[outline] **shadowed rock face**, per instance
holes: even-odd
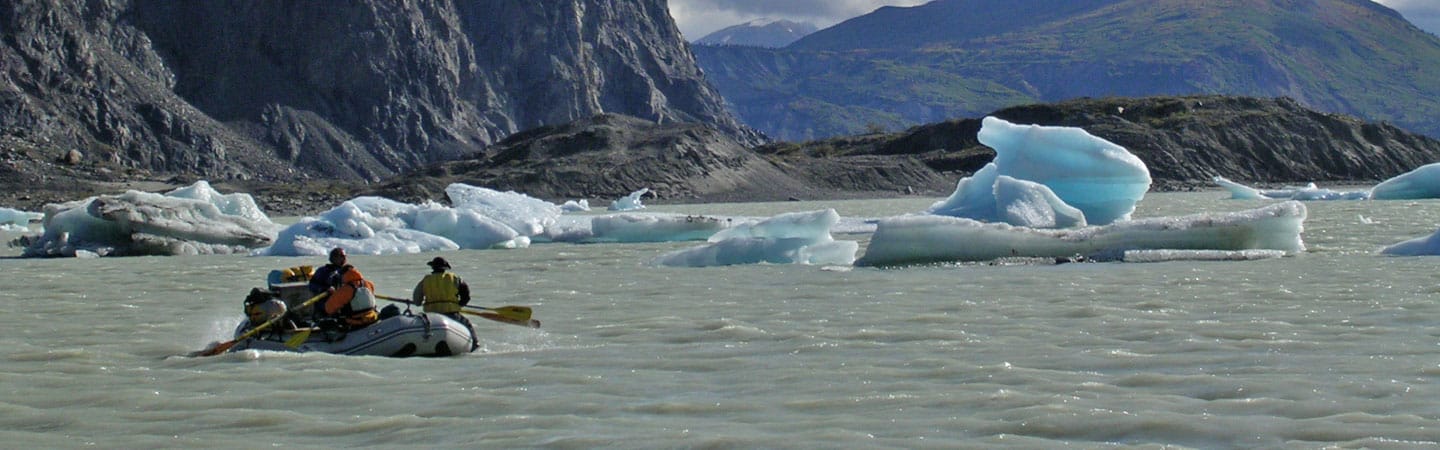
[[[459,158],[520,130],[614,111],[662,123],[705,122],[745,143],[760,139],[729,115],[697,69],[662,0],[504,0],[480,2],[442,0],[307,2],[97,0],[85,2],[5,2],[0,8],[0,135],[28,143],[45,160],[73,148],[116,169],[179,173],[214,179],[287,179],[310,176],[377,180],[423,164]]]
[[[434,165],[383,186],[378,194],[411,201],[442,198],[444,185],[455,182],[527,193],[552,200],[583,198],[609,201],[641,188],[650,188],[659,199],[671,201],[761,201],[913,195],[942,196],[954,191],[956,182],[994,159],[994,151],[978,142],[981,119],[956,120],[921,126],[900,133],[864,135],[799,143],[776,143],[748,149],[711,127],[686,124],[663,125],[628,117],[602,116],[561,126],[539,128],[511,136],[482,158]],[[1249,183],[1377,182],[1440,160],[1440,141],[1382,124],[1308,110],[1292,100],[1217,96],[1088,99],[1002,109],[992,114],[1012,123],[1078,127],[1127,149],[1147,165],[1155,191],[1213,186],[1212,177],[1220,176]]]
[[[1317,112],[1286,98],[1269,99],[1221,96],[1082,99],[1058,103],[1021,106],[994,111],[992,115],[1014,123],[1078,127],[1128,149],[1146,163],[1157,189],[1212,185],[1210,179],[1216,175],[1247,182],[1276,183],[1331,182],[1377,182],[1440,160],[1440,141],[1383,123],[1367,122],[1347,116]],[[962,119],[914,127],[904,132],[831,139],[797,144],[776,143],[756,148],[762,154],[851,156],[874,155],[918,158],[935,171],[971,173],[993,159],[994,152],[977,141],[980,119]]]
[[[516,134],[492,147],[483,158],[441,163],[381,186],[378,195],[409,201],[444,198],[444,186],[455,182],[501,190],[511,190],[542,198],[558,200],[579,198],[611,200],[648,187],[656,197],[674,201],[756,201],[818,196],[820,189],[789,173],[794,168],[763,158],[712,126],[695,124],[660,124],[628,116],[602,115],[560,126],[544,127]]]

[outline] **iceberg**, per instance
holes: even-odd
[[[591,217],[590,225],[591,235],[580,242],[590,243],[609,242],[628,243],[651,242],[671,242],[705,240],[735,223],[733,219],[710,216],[673,214],[643,214],[625,213]]]
[[[1148,170],[1140,159],[1124,148],[1092,135],[1080,128],[1031,125],[1016,125],[994,117],[985,117],[978,135],[979,141],[997,151],[995,160],[971,176],[959,181],[955,192],[948,198],[933,205],[926,211],[931,214],[1021,225],[1032,216],[1019,211],[1039,211],[1036,207],[1048,207],[1059,219],[1077,224],[1080,217],[1090,224],[1102,225],[1128,219],[1152,182]],[[1003,177],[1043,186],[1048,193],[1028,185],[999,186]],[[1005,189],[1012,195],[997,194],[996,188]],[[1075,217],[1072,210],[1083,213]]]
[[[333,248],[345,248],[347,253],[374,255],[416,253],[428,251],[457,250],[461,246],[449,239],[410,228],[401,215],[413,215],[420,207],[377,197],[360,197],[345,202],[315,217],[307,217],[280,231],[274,245],[254,251],[251,255],[286,256],[324,256]]]
[[[1383,255],[1394,256],[1417,256],[1440,255],[1440,229],[1428,236],[1419,237],[1394,244],[1384,248],[1379,252]]]
[[[447,186],[445,191],[455,209],[469,210],[486,217],[499,221],[514,230],[518,235],[528,237],[542,234],[547,226],[551,226],[563,212],[559,206],[549,202],[511,191],[501,192],[490,189],[457,183]]]
[[[858,241],[835,241],[830,233],[831,228],[841,219],[834,209],[818,211],[781,214],[758,222],[740,224],[723,230],[710,237],[706,245],[671,252],[656,258],[655,265],[685,267],[702,267],[762,263],[785,264],[852,265],[858,250]]]
[[[1303,252],[1305,248],[1301,236],[1306,209],[1301,202],[1288,201],[1246,211],[1134,220],[1070,230],[1046,230],[975,221],[970,219],[929,215],[898,216],[880,221],[865,253],[855,264],[865,266],[884,266],[952,262],[979,262],[1011,257],[1065,258],[1081,255],[1094,260],[1122,260],[1126,251],[1141,250],[1274,250],[1289,253]]]
[[[1292,200],[1362,200],[1371,198],[1371,191],[1335,191],[1318,187],[1315,183],[1309,183],[1305,186],[1293,187],[1271,190],[1264,190],[1253,188],[1216,175],[1211,181],[1230,192],[1232,199],[1249,200],[1277,199]]]
[[[1440,163],[1432,163],[1389,179],[1377,185],[1370,190],[1370,198],[1378,200],[1402,200],[1440,198]]]
[[[10,208],[0,207],[0,231],[28,231],[29,224],[35,222],[40,222],[44,216],[42,213],[28,212]]]
[[[1018,180],[1008,176],[998,176],[994,186],[994,193],[998,212],[1001,219],[1007,224],[1036,228],[1070,228],[1087,226],[1087,222],[1083,212],[1067,204],[1047,187],[1041,184],[1023,180]]]
[[[240,253],[272,244],[279,228],[257,207],[251,195],[242,193],[219,194],[204,180],[162,195],[131,190],[119,195],[103,195],[77,201],[46,205],[43,220],[44,233],[29,243],[22,254],[28,257],[87,256],[180,255]]]
[[[641,202],[641,198],[645,194],[650,192],[648,188],[643,188],[628,195],[612,202],[608,209],[611,211],[630,211],[646,208]]]
[[[578,200],[571,200],[566,202],[560,206],[562,212],[581,212],[590,211],[591,209],[587,199],[580,199]]]
[[[274,245],[251,253],[255,255],[284,256],[321,256],[337,246],[355,254],[407,254],[464,249],[521,248],[529,246],[533,236],[541,235],[554,224],[561,211],[554,204],[512,192],[502,192],[453,183],[446,190],[456,207],[448,207],[432,202],[416,205],[378,197],[361,197],[347,201],[317,217],[308,217],[280,232]]]

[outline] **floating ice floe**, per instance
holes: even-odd
[[[28,231],[28,227],[30,223],[40,222],[44,216],[42,213],[28,212],[10,208],[0,207],[0,231],[16,231],[21,232]]]
[[[590,211],[591,209],[587,199],[580,199],[578,200],[570,200],[561,205],[560,207],[563,212],[581,212]]]
[[[645,208],[641,201],[642,196],[650,191],[648,188],[643,188],[633,192],[625,197],[620,198],[612,202],[608,209],[611,211],[631,211]]]
[[[539,238],[553,242],[590,243],[618,243],[671,242],[705,240],[722,230],[737,223],[735,218],[728,217],[666,213],[619,213],[606,215],[586,216],[563,216]]]
[[[723,230],[710,237],[706,245],[671,252],[657,258],[654,263],[665,266],[698,267],[763,263],[784,264],[851,265],[858,250],[858,241],[835,241],[829,231],[839,220],[839,214],[833,209],[818,211],[781,214],[758,222],[741,224]]]
[[[1368,190],[1360,191],[1336,191],[1317,187],[1314,182],[1302,187],[1290,187],[1272,190],[1260,190],[1217,176],[1213,181],[1231,193],[1233,199],[1279,199],[1302,200],[1406,200],[1440,198],[1440,163],[1432,163],[1386,180]]]
[[[1273,199],[1292,200],[1364,200],[1372,197],[1371,191],[1336,191],[1319,187],[1314,183],[1309,183],[1305,186],[1289,187],[1280,189],[1262,190],[1248,186],[1217,176],[1211,180],[1229,192],[1232,199],[1251,200]]]
[[[46,205],[43,220],[44,233],[32,240],[22,253],[25,257],[42,257],[223,254],[244,252],[271,244],[279,228],[258,207],[251,196],[243,193],[221,194],[204,181],[198,181],[192,185],[163,194],[129,191],[119,195],[103,195],[77,201]]]
[[[1122,260],[1128,250],[1271,250],[1293,253],[1305,251],[1301,235],[1307,210],[1300,202],[1290,201],[1247,211],[1135,220],[1071,230],[1046,230],[1000,224],[989,224],[968,219],[928,215],[899,216],[880,221],[865,253],[855,264],[869,266],[881,266],[946,262],[977,262],[1009,257],[1063,258],[1079,255],[1094,260]]]
[[[1380,253],[1384,255],[1393,256],[1419,256],[1440,255],[1440,229],[1428,236],[1419,237],[1394,244],[1383,248]]]
[[[959,181],[955,192],[948,198],[932,205],[927,212],[931,214],[1033,227],[1083,226],[1087,223],[1101,225],[1128,219],[1149,188],[1151,179],[1144,162],[1124,148],[1092,135],[1080,128],[1013,124],[994,117],[985,117],[978,135],[979,141],[997,151],[995,159],[973,175]]]
[[[513,192],[502,192],[460,184],[452,184],[445,189],[455,207],[449,207],[431,202],[419,205],[409,204],[378,197],[361,197],[347,201],[317,217],[308,217],[280,232],[274,246],[256,251],[255,255],[288,256],[320,256],[337,247],[358,254],[404,254],[462,249],[516,248],[529,247],[532,237],[540,235],[555,223],[561,212],[557,205]]]
[[[1389,179],[1377,185],[1370,190],[1370,198],[1377,200],[1402,200],[1440,198],[1440,163],[1432,163]]]

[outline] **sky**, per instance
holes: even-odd
[[[912,6],[925,3],[929,0],[669,0],[670,10],[686,40],[696,40],[722,28],[760,18],[783,19],[809,22],[823,28],[830,26],[850,18],[868,13],[882,6]],[[1411,22],[1430,33],[1440,35],[1440,0],[1374,0],[1400,12]]]

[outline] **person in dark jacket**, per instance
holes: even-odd
[[[329,262],[314,272],[308,283],[308,287],[313,296],[323,292],[332,291],[342,283],[342,275],[345,269],[349,267],[346,253],[343,248],[337,247],[329,251]]]
[[[324,301],[316,304],[313,315],[318,321],[332,319],[340,321],[346,328],[353,329],[370,325],[379,320],[374,305],[374,284],[363,278],[358,269],[348,264],[347,255],[343,248],[338,247],[331,250],[328,264],[315,271],[308,284],[309,290],[315,294],[329,292],[331,296]]]

